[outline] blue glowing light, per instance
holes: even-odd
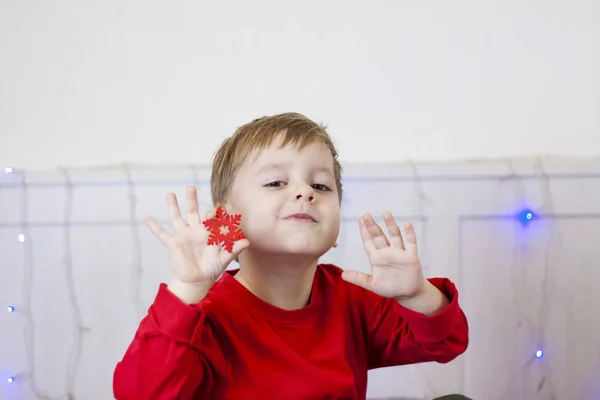
[[[541,350],[537,350],[535,354],[536,358],[542,358],[543,354],[543,351]]]
[[[530,222],[534,219],[536,218],[536,216],[534,212],[530,210],[524,210],[520,212],[519,216],[519,220],[520,220],[522,224],[526,224]]]

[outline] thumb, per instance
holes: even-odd
[[[362,272],[351,270],[347,270],[342,273],[342,279],[350,283],[358,286],[370,291],[372,291],[372,276],[368,274]]]
[[[249,247],[250,243],[247,239],[240,239],[242,240],[235,241],[233,245],[232,252],[230,253],[225,250],[221,251],[221,260],[224,266],[227,266],[238,257],[240,253],[244,250]]]

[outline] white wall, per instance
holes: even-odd
[[[444,160],[552,154],[567,156],[600,155],[600,3],[594,0],[558,1],[453,1],[421,2],[311,0],[293,3],[270,0],[205,2],[115,1],[61,1],[2,1],[0,5],[0,163],[28,169],[45,169],[60,166],[97,166],[124,162],[148,164],[207,163],[219,143],[240,125],[255,117],[289,110],[298,111],[330,125],[344,162],[395,162],[403,160]]]

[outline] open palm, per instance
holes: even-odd
[[[364,247],[371,265],[371,274],[355,271],[344,271],[342,277],[347,281],[371,291],[383,297],[400,299],[414,296],[424,289],[426,281],[423,274],[420,261],[418,256],[416,235],[412,223],[405,223],[405,237],[403,238],[401,231],[391,213],[384,213],[384,219],[389,235],[389,240],[370,214],[363,215],[359,221],[360,231]]]
[[[248,240],[244,239],[235,242],[231,253],[219,245],[208,245],[209,233],[203,225],[198,210],[197,191],[195,187],[188,187],[187,194],[187,216],[183,218],[176,196],[170,192],[167,196],[169,218],[173,228],[173,232],[166,231],[153,217],[147,217],[146,222],[151,230],[168,249],[174,277],[182,282],[192,284],[203,284],[212,285],[226,269],[229,264],[238,256],[241,251],[249,246]],[[204,215],[204,220],[210,219],[215,216],[215,209]]]

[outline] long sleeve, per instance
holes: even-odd
[[[433,278],[429,281],[445,294],[450,301],[449,305],[438,313],[431,316],[426,316],[402,307],[396,300],[383,298],[365,290],[363,307],[365,328],[367,337],[368,359],[369,369],[388,366],[401,365],[433,361],[441,363],[450,362],[465,351],[468,345],[468,322],[458,303],[458,292],[455,286],[450,280],[441,278]]]
[[[177,298],[162,284],[153,303],[149,309],[148,314],[141,322],[133,340],[122,359],[116,366],[113,379],[113,390],[116,400],[128,400],[192,399],[204,393],[213,393],[217,390],[215,376],[217,371],[227,366],[213,335],[209,320],[199,305],[186,305]]]

